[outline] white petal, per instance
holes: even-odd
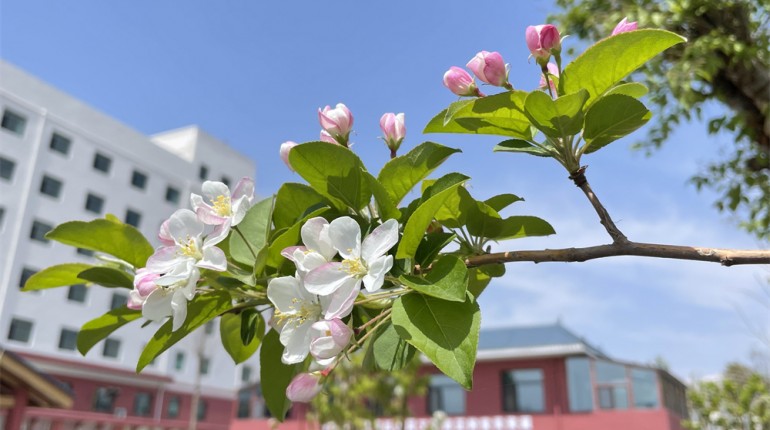
[[[302,246],[292,246],[290,247],[285,248],[281,251],[281,255],[293,262],[296,262],[294,254],[296,251],[300,251],[304,256],[304,252],[308,249]]]
[[[329,222],[322,217],[316,217],[307,221],[301,228],[301,235],[303,243],[307,248],[320,254],[328,261],[332,259],[336,253],[329,235]]]
[[[205,181],[202,185],[202,193],[204,198],[211,202],[215,201],[219,196],[224,196],[229,199],[231,194],[228,186],[221,182],[211,181]]]
[[[172,316],[173,320],[172,327],[172,331],[175,331],[181,327],[185,321],[187,314],[187,300],[184,295],[182,291],[176,291],[173,295],[171,302]]]
[[[319,359],[328,359],[334,357],[340,353],[344,349],[336,344],[331,336],[326,336],[313,340],[310,344],[310,351],[314,358]]]
[[[310,349],[311,334],[310,327],[314,321],[307,321],[301,325],[293,326],[288,337],[287,335],[284,352],[282,356],[282,362],[286,364],[292,364],[301,362],[306,358],[309,353]],[[283,344],[284,332],[293,325],[289,323],[284,328],[281,333],[281,340]]]
[[[226,239],[230,231],[230,225],[229,219],[225,219],[222,223],[216,226],[208,236],[204,239],[203,243],[203,247],[214,245],[219,243]]]
[[[330,223],[329,230],[329,236],[333,245],[344,259],[358,259],[361,255],[361,234],[360,227],[356,221],[349,217],[342,217],[334,220]]]
[[[267,289],[267,294],[268,298],[278,310],[284,313],[291,313],[291,309],[294,305],[293,300],[301,295],[301,284],[295,277],[287,276],[271,279]]]
[[[148,296],[142,308],[142,315],[146,318],[153,321],[160,321],[169,316],[172,315],[171,301],[173,297],[173,292],[159,287]]]
[[[231,214],[232,212],[231,224],[234,226],[240,223],[244,218],[246,214],[251,207],[251,202],[244,196],[231,202]]]
[[[225,253],[219,248],[215,246],[203,247],[203,258],[197,262],[196,266],[217,271],[223,271],[227,270],[227,261]]]
[[[305,288],[312,294],[327,295],[331,294],[347,282],[354,278],[342,269],[342,263],[336,262],[331,262],[323,265],[311,271],[305,276],[304,281]]]
[[[244,197],[249,204],[253,200],[255,187],[254,181],[250,178],[244,177],[238,181],[233,189],[232,196],[232,200],[238,200]]]
[[[328,260],[326,259],[319,253],[311,251],[303,254],[302,258],[296,260],[298,269],[306,274],[315,269],[323,265],[328,263]]]
[[[190,197],[190,200],[192,211],[197,212],[198,208],[202,207],[202,206],[206,205],[203,200],[203,197],[197,194],[193,193],[192,193]]]
[[[385,254],[398,242],[398,222],[394,219],[390,219],[373,230],[363,241],[361,255],[364,261],[369,262],[369,261]]]
[[[363,281],[365,287],[368,292],[373,292],[378,290],[383,286],[385,275],[391,270],[393,263],[393,257],[389,255],[384,257],[381,257],[370,263],[369,272],[364,276]]]
[[[157,249],[154,254],[149,257],[146,263],[146,268],[155,273],[161,274],[169,271],[174,267],[185,262],[190,257],[180,256],[180,250],[178,246],[174,245],[175,246],[162,247]]]
[[[331,295],[327,296],[320,296],[321,307],[324,313],[324,318],[328,320],[337,318],[340,319],[350,314],[353,308],[354,303],[360,290],[361,280],[356,280],[351,278]]]
[[[170,235],[173,237],[177,244],[186,245],[189,239],[200,236],[202,233],[205,225],[200,221],[198,219],[195,213],[186,209],[179,209],[169,218],[168,226]]]

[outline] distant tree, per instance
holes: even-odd
[[[684,422],[685,427],[692,430],[766,430],[770,429],[770,389],[768,383],[761,375],[738,363],[731,363],[726,368],[722,382],[705,382],[697,384],[689,390],[688,395],[691,413],[691,419]]]
[[[743,228],[761,238],[770,239],[770,24],[770,0],[556,0],[563,12],[553,16],[565,34],[585,40],[594,41],[608,36],[616,23],[626,16],[632,21],[638,21],[640,28],[649,27],[664,28],[687,37],[689,42],[668,50],[645,66],[642,71],[650,88],[649,100],[658,110],[647,139],[638,145],[650,149],[660,146],[683,120],[707,120],[709,133],[724,131],[732,133],[735,139],[733,150],[725,154],[723,159],[712,163],[692,179],[698,188],[710,187],[722,195],[716,203],[717,209],[737,213]],[[724,108],[719,110],[705,109],[716,104]]]

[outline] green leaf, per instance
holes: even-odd
[[[402,296],[394,302],[392,314],[393,323],[399,335],[425,355],[435,364],[437,368],[469,390],[472,388],[472,377],[476,356],[481,315],[478,304],[474,299],[463,302],[451,302],[416,293]]]
[[[288,228],[297,222],[300,218],[304,217],[308,209],[312,206],[329,203],[321,195],[312,188],[304,184],[294,183],[284,183],[279,189],[276,198],[273,214],[273,222],[276,229]]]
[[[413,359],[416,349],[400,337],[392,323],[388,323],[379,329],[372,342],[371,350],[376,366],[380,369],[386,370],[390,372],[402,369]]]
[[[644,85],[640,83],[635,82],[626,83],[620,84],[608,90],[604,95],[617,94],[626,95],[637,99],[642,97],[648,93],[648,88]]]
[[[674,33],[657,29],[644,29],[623,33],[603,39],[590,47],[563,70],[560,81],[561,89],[560,93],[569,94],[577,92],[582,89],[588,90],[590,103],[596,99],[615,84],[667,48],[686,41],[686,39]]]
[[[444,182],[438,181],[424,192],[424,196],[430,196],[421,203],[409,218],[405,225],[403,235],[398,247],[396,255],[396,259],[409,258],[413,258],[429,225],[433,219],[436,212],[443,204],[447,198],[453,194],[455,189],[460,186],[469,178],[459,174],[456,179],[465,178],[458,182],[453,181],[448,187],[443,188]],[[434,189],[439,192],[434,193],[430,190]]]
[[[274,199],[271,197],[258,202],[249,209],[244,218],[237,226],[233,227],[229,237],[229,242],[230,256],[237,261],[251,266],[255,265],[259,251],[267,244],[269,234],[271,226],[271,222]]]
[[[202,325],[228,310],[232,308],[232,301],[230,295],[224,292],[218,292],[195,296],[187,305],[187,318],[178,330],[172,332],[172,320],[168,319],[156,332],[147,344],[140,356],[135,370],[139,372],[159,355]]]
[[[559,138],[571,136],[578,134],[582,128],[583,122],[583,113],[582,109],[589,96],[587,91],[582,89],[575,93],[562,96],[554,100],[547,94],[541,91],[534,91],[527,96],[525,103],[525,113],[535,127],[548,136],[555,138]]]
[[[62,223],[46,234],[47,238],[67,245],[106,253],[125,261],[137,268],[144,267],[147,259],[154,251],[151,245],[137,229],[132,226],[109,219],[96,219],[88,222],[80,221],[73,221]]]
[[[107,337],[115,331],[130,322],[142,317],[141,311],[130,309],[123,306],[112,310],[97,318],[87,322],[81,328],[77,336],[77,349],[83,356],[96,344]]]
[[[400,219],[401,213],[393,202],[387,191],[381,183],[369,173],[365,171],[364,174],[373,193],[374,198],[377,205],[379,217],[384,221],[390,219]]]
[[[585,153],[592,153],[612,142],[636,130],[648,122],[652,114],[642,103],[630,96],[617,94],[600,97],[588,110],[586,114],[583,137],[585,141]]]
[[[493,235],[485,236],[490,239],[499,241],[501,240],[514,239],[523,237],[544,236],[555,234],[553,227],[546,221],[540,218],[532,216],[513,216],[503,219],[500,223],[499,230],[496,230]]]
[[[510,139],[512,140],[507,140],[500,143],[493,148],[493,152],[516,152],[529,154],[542,157],[552,157],[551,153],[540,147],[536,146],[532,143],[521,139]],[[549,145],[544,143],[540,145]]]
[[[528,93],[519,90],[476,99],[469,103],[462,105],[450,106],[452,112],[448,109],[443,111],[430,120],[423,132],[428,133],[449,133],[484,134],[508,136],[528,140],[532,138],[532,133],[529,120],[524,114],[524,101]]]
[[[93,267],[92,265],[79,263],[69,263],[52,266],[37,272],[28,279],[23,287],[22,291],[32,291],[84,283],[77,275],[84,270]]]
[[[242,363],[251,357],[255,353],[261,342],[261,339],[265,331],[265,324],[263,320],[257,312],[255,334],[249,343],[244,344],[241,337],[241,331],[242,317],[243,313],[239,314],[225,313],[220,317],[220,337],[224,348],[236,364]]]
[[[426,267],[432,263],[441,250],[452,242],[456,236],[455,234],[441,231],[437,231],[426,234],[419,245],[415,255],[415,263],[421,266]]]
[[[302,364],[287,365],[282,362],[281,358],[284,348],[279,339],[279,335],[275,330],[271,330],[265,335],[260,352],[260,381],[266,405],[271,415],[281,421],[283,421],[292,403],[286,397],[286,389],[294,376],[298,374],[302,368]]]
[[[435,219],[444,226],[451,228],[459,228],[467,224],[468,218],[474,210],[475,205],[475,201],[464,187],[457,187],[447,198],[434,215]]]
[[[468,290],[474,297],[478,297],[488,285],[494,277],[501,277],[506,273],[505,264],[491,264],[469,269],[469,277]]]
[[[372,195],[366,179],[363,173],[365,168],[361,160],[350,150],[340,145],[323,142],[308,142],[295,147],[289,152],[290,163],[297,173],[305,179],[317,192],[326,197],[340,210],[345,210],[349,207],[357,211],[368,205]]]
[[[99,285],[104,287],[113,288],[119,288],[134,289],[133,278],[128,274],[125,271],[109,267],[103,267],[91,267],[79,273],[78,277],[82,279]]]
[[[504,193],[492,197],[484,201],[485,204],[491,207],[498,212],[504,209],[510,205],[514,203],[519,201],[523,201],[524,199],[520,197],[513,194],[508,193]]]
[[[387,162],[378,175],[378,179],[389,195],[393,204],[398,205],[407,193],[447,159],[451,155],[461,151],[457,149],[447,147],[431,142],[425,142],[410,151]]]
[[[412,275],[403,275],[399,279],[403,284],[423,294],[448,301],[463,302],[466,300],[466,292],[468,281],[468,273],[464,262],[455,256],[449,255],[445,255],[438,259],[432,266],[431,270],[423,277]]]

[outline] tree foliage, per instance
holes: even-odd
[[[734,136],[735,146],[720,160],[714,160],[691,179],[696,186],[714,189],[721,195],[715,206],[720,210],[737,213],[744,228],[760,238],[770,238],[770,24],[770,0],[556,0],[562,11],[551,18],[559,22],[566,34],[590,41],[604,38],[619,20],[626,16],[643,28],[649,27],[664,28],[687,37],[688,43],[674,47],[647,63],[641,70],[650,89],[648,98],[658,115],[646,138],[638,145],[650,149],[662,145],[683,121],[694,119],[706,121],[709,133],[727,132]],[[714,104],[722,107],[714,110]]]

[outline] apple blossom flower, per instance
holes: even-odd
[[[362,242],[360,228],[357,222],[349,217],[340,217],[331,222],[329,226],[329,236],[332,245],[339,253],[344,261],[327,263],[309,272],[305,278],[305,287],[314,294],[325,295],[331,294],[339,289],[346,293],[359,290],[362,281],[368,292],[375,292],[383,286],[385,276],[393,266],[393,256],[385,254],[398,242],[398,222],[394,219],[390,219],[372,231]]]
[[[466,71],[459,67],[453,66],[444,74],[443,81],[444,85],[453,93],[459,96],[470,96],[483,97],[484,95],[479,90],[474,81],[473,77]]]
[[[286,390],[286,397],[293,402],[308,403],[318,394],[319,394],[322,388],[320,381],[321,381],[321,375],[317,372],[311,373],[300,373],[295,376],[287,387]]]
[[[329,143],[338,144],[338,142],[325,130],[321,130],[320,135],[320,141],[326,142]]]
[[[170,316],[172,320],[172,331],[178,330],[186,320],[187,310],[187,302],[194,297],[197,283],[200,278],[200,272],[191,260],[181,265],[173,267],[165,274],[154,281],[159,287],[152,291],[146,298],[142,306],[142,315],[149,320],[160,321]]]
[[[527,46],[530,51],[532,56],[536,59],[537,63],[543,67],[546,65],[552,54],[559,54],[561,50],[561,43],[559,31],[554,25],[548,24],[543,25],[533,26],[528,26],[525,33]]]
[[[549,62],[547,65],[547,69],[549,74],[557,78],[559,77],[559,70],[557,65]],[[553,81],[549,75],[549,85],[552,93],[555,95],[557,94],[557,89],[554,81]],[[539,89],[546,89],[546,83],[545,78],[542,73],[540,76]]]
[[[329,222],[322,217],[315,217],[305,222],[301,229],[301,236],[304,246],[294,246],[286,248],[281,252],[282,255],[295,263],[299,276],[303,277],[310,271],[318,267],[331,261],[337,252],[331,244],[328,232]]]
[[[501,55],[497,52],[480,51],[475,57],[468,62],[466,66],[475,74],[477,78],[486,83],[491,85],[503,87],[509,87],[508,78],[508,65],[505,64]]]
[[[406,130],[405,125],[405,118],[404,113],[394,114],[396,113],[385,113],[380,120],[380,127],[384,135],[383,138],[386,144],[391,150],[392,154],[395,158],[395,154],[405,137]]]
[[[204,182],[202,186],[202,196],[192,193],[191,198],[192,208],[202,222],[209,225],[223,225],[227,223],[228,227],[235,226],[241,222],[253,202],[254,196],[254,183],[252,179],[244,177],[235,185],[232,195],[228,186],[221,182],[209,181]]]
[[[327,105],[323,110],[319,108],[318,113],[319,121],[322,128],[332,136],[335,141],[343,146],[347,146],[348,139],[353,125],[353,116],[349,109],[342,103],[338,103],[334,109]]]
[[[624,17],[616,26],[610,35],[613,36],[622,33],[633,31],[637,29],[637,22],[628,22],[627,17]]]
[[[308,291],[303,284],[302,279],[296,276],[285,276],[272,279],[268,284],[267,296],[274,306],[274,313],[271,323],[280,333],[280,341],[285,347],[282,356],[282,361],[286,364],[298,363],[304,360],[310,352],[310,345],[314,338],[315,332],[311,329],[313,324],[323,319],[343,318],[349,314],[352,308],[355,297],[342,297],[338,294],[320,297]]]
[[[349,343],[353,332],[351,328],[339,319],[335,318],[330,320],[322,320],[312,324],[311,329],[313,333],[314,340],[310,342],[310,352],[315,359],[320,360],[327,360],[335,357],[344,350]]]
[[[287,141],[282,143],[280,147],[279,153],[281,158],[288,168],[292,171],[294,171],[289,161],[289,153],[291,149],[298,145],[296,142],[291,141]]]
[[[129,297],[127,305],[128,308],[136,310],[141,310],[146,299],[153,291],[159,287],[154,281],[161,276],[160,274],[152,272],[146,268],[138,269],[134,278],[134,289],[129,293]]]

